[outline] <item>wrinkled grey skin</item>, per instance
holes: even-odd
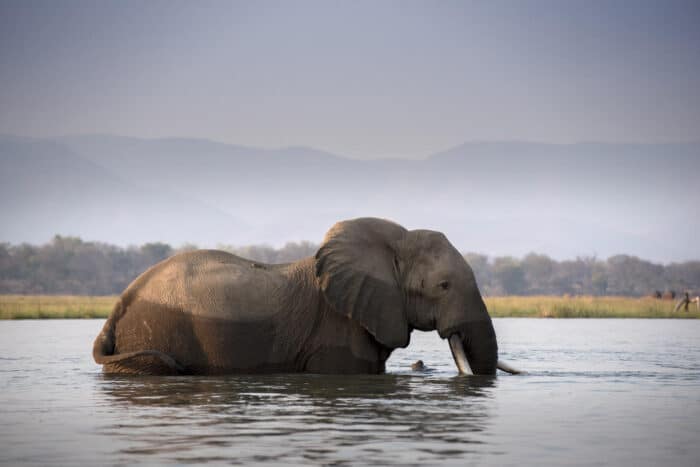
[[[124,291],[94,344],[93,356],[106,372],[146,374],[204,374],[285,372],[344,373],[380,373],[385,371],[385,362],[394,348],[408,346],[412,329],[437,330],[442,339],[458,334],[474,374],[495,374],[498,354],[495,332],[470,267],[442,233],[426,230],[409,231],[394,223],[376,218],[361,218],[337,223],[327,234],[316,256],[286,265],[262,265],[221,251],[203,250],[176,255],[148,269]]]

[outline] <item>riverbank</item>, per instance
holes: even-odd
[[[0,319],[77,319],[106,318],[112,309],[118,297],[114,296],[29,295],[0,295]]]
[[[576,296],[572,297],[550,296],[512,296],[484,298],[491,317],[567,318],[665,318],[696,319],[700,318],[700,312],[695,304],[690,304],[688,313],[682,309],[677,312],[673,311],[678,300],[663,300],[653,298]]]
[[[509,296],[484,298],[491,317],[573,318],[664,318],[699,319],[700,313],[695,304],[691,304],[688,312],[683,311],[673,312],[676,301],[647,298],[621,297],[602,297],[580,296],[572,297],[550,296]],[[0,319],[75,319],[106,318],[112,309],[118,296],[63,296],[41,295],[0,295]]]

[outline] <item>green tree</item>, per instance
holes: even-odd
[[[591,282],[593,290],[593,294],[598,295],[605,295],[607,291],[608,285],[608,280],[607,276],[605,272],[601,270],[597,270],[592,273]]]
[[[528,294],[544,294],[549,293],[551,277],[555,268],[555,262],[547,256],[534,253],[530,253],[522,260],[521,264],[523,271],[525,280],[528,285]]]
[[[517,259],[510,257],[503,257],[494,259],[493,270],[494,277],[505,295],[517,295],[523,293],[526,287],[525,275],[522,267]]]

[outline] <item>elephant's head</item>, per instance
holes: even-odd
[[[327,234],[316,256],[316,272],[321,290],[329,304],[337,311],[359,322],[384,346],[390,349],[407,346],[412,329],[437,330],[442,339],[447,339],[460,372],[466,373],[471,368],[475,374],[496,374],[498,351],[494,328],[477,286],[473,272],[462,256],[442,233],[426,230],[408,230],[392,222],[374,218],[361,218],[337,223]]]

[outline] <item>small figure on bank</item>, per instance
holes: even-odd
[[[700,311],[700,296],[697,296],[690,300],[689,292],[685,291],[683,298],[675,305],[674,312],[678,311],[682,307],[684,307],[685,312],[688,312],[690,303],[695,303]]]

